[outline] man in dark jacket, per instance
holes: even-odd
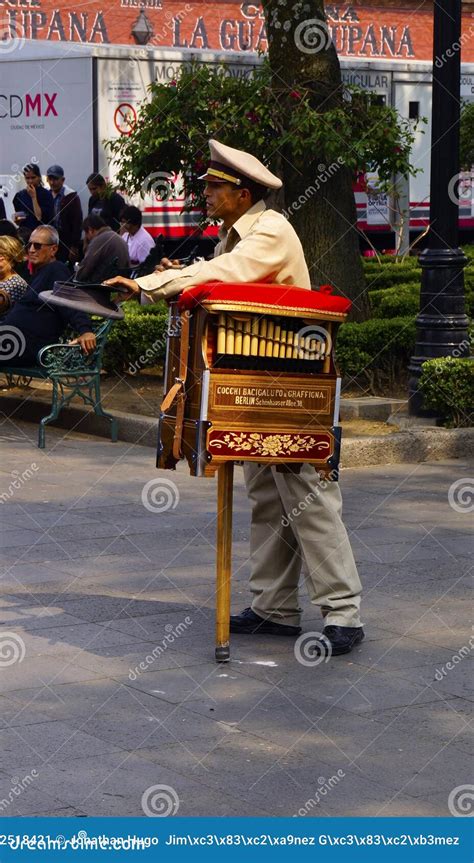
[[[130,261],[127,243],[108,226],[100,216],[90,215],[83,221],[83,227],[85,238],[85,252],[84,257],[75,275],[77,280],[83,282],[96,283],[117,275],[119,271],[130,267]]]
[[[72,309],[42,302],[41,292],[53,289],[54,281],[63,281],[69,278],[70,274],[65,264],[55,260],[59,242],[57,231],[50,226],[41,226],[33,231],[27,246],[28,258],[34,273],[30,286],[24,295],[5,316],[0,325],[0,366],[4,368],[8,366],[29,366],[37,364],[37,352],[48,344],[56,343],[69,325],[79,336],[73,341],[79,344],[85,353],[89,353],[95,348],[96,340],[89,315]]]
[[[60,165],[52,165],[47,171],[47,179],[54,201],[54,216],[53,223],[59,234],[59,248],[57,256],[58,260],[73,265],[78,259],[83,217],[81,203],[77,192],[66,186],[64,171]]]
[[[114,190],[101,174],[90,174],[86,181],[91,196],[88,203],[88,215],[99,215],[109,227],[117,233],[121,229],[120,216],[122,211],[126,205],[124,198]]]

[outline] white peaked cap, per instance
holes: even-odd
[[[224,144],[212,138],[209,142],[210,152],[210,162],[206,172],[201,178],[213,182],[230,182],[238,186],[242,185],[243,178],[247,178],[260,185],[269,189],[280,189],[283,182],[274,174],[267,169],[263,163],[251,154]]]

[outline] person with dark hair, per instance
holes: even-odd
[[[2,197],[0,197],[0,221],[6,220],[6,213],[4,201]]]
[[[82,225],[85,239],[84,246],[85,252],[84,257],[75,274],[77,281],[93,283],[100,282],[121,270],[130,266],[130,262],[127,244],[122,237],[118,236],[105,222],[103,218],[97,215],[90,215],[84,220]]]
[[[88,215],[99,215],[109,227],[117,233],[120,229],[120,214],[126,205],[123,197],[113,189],[101,174],[93,173],[88,176],[86,183],[91,196],[88,203]]]
[[[142,214],[138,207],[132,206],[128,206],[122,211],[121,218],[121,234],[128,247],[131,264],[134,265],[142,263],[147,258],[150,251],[155,244],[153,239],[146,229],[142,227]]]
[[[15,224],[10,221],[6,219],[0,219],[0,236],[8,236],[13,238],[18,239],[18,230]]]
[[[54,203],[52,193],[43,187],[40,167],[35,163],[25,165],[23,172],[26,188],[19,191],[13,198],[13,205],[15,212],[14,221],[18,225],[22,239],[26,240],[34,229],[43,224],[50,224],[54,217]]]
[[[86,313],[57,305],[50,305],[41,298],[42,292],[52,290],[54,282],[67,280],[71,274],[65,264],[55,260],[59,242],[58,234],[55,228],[48,226],[40,226],[32,232],[30,240],[27,245],[27,254],[33,273],[33,279],[26,292],[13,306],[2,321],[2,326],[10,328],[16,350],[15,354],[0,360],[2,368],[16,366],[33,366],[37,364],[37,354],[41,348],[58,341],[68,326],[80,335],[73,341],[79,344],[86,354],[96,347],[96,338],[93,332],[90,317]]]
[[[60,165],[53,165],[47,169],[46,177],[54,200],[54,225],[58,231],[60,241],[57,259],[72,265],[78,260],[83,217],[81,203],[77,192],[66,185],[64,170]]]

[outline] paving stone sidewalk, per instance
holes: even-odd
[[[178,811],[179,815],[444,816],[469,780],[469,724],[473,697],[469,669],[474,645],[467,598],[473,548],[467,487],[474,468],[461,460],[342,471],[345,517],[365,588],[364,620],[367,640],[351,654],[307,667],[296,659],[292,639],[233,636],[230,664],[216,666],[213,657],[216,480],[192,479],[184,466],[175,473],[155,471],[151,449],[48,429],[47,450],[38,451],[34,426],[5,421],[1,428],[0,511],[3,549],[0,582],[0,815],[136,816]],[[240,469],[235,472],[233,609],[247,606],[249,509]],[[302,593],[305,632],[321,632],[321,617]]]

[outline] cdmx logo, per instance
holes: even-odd
[[[58,113],[54,103],[59,93],[42,93],[38,92],[33,94],[28,93],[21,96],[17,94],[5,95],[7,94],[0,94],[0,119],[8,118],[15,119],[25,115],[26,117],[35,116],[39,117],[58,116]]]

